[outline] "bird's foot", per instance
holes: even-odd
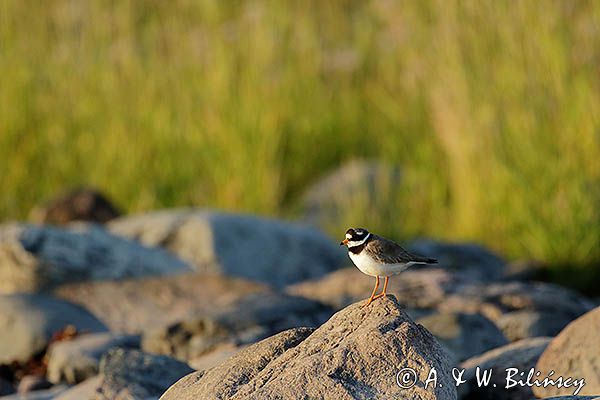
[[[371,303],[373,301],[374,297],[370,297],[372,298],[367,299],[365,303],[362,303],[364,304],[360,307],[363,308],[368,307]]]
[[[386,293],[380,293],[376,295],[373,298],[373,300],[383,297],[387,296],[386,295]]]

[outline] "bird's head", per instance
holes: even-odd
[[[353,247],[359,246],[365,243],[368,238],[369,238],[370,234],[367,229],[361,228],[351,228],[346,231],[344,240],[340,242],[340,245],[344,245],[350,248]]]

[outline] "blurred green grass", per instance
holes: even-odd
[[[129,212],[187,204],[289,217],[303,190],[325,172],[352,157],[374,158],[405,167],[404,184],[397,196],[388,196],[397,215],[378,216],[376,209],[356,210],[331,233],[337,235],[362,212],[365,225],[400,238],[421,235],[482,242],[511,257],[528,257],[577,268],[599,264],[600,255],[600,3],[592,1],[337,1],[124,1],[37,1],[7,0],[0,3],[0,218],[24,218],[33,205],[67,187],[84,183],[100,187]]]

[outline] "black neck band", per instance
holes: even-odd
[[[364,249],[368,242],[372,239],[372,235],[370,233],[365,242],[357,246],[349,247],[348,248],[349,252],[353,253],[354,254],[358,254]]]

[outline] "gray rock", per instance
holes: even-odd
[[[239,353],[224,363],[209,371],[209,379],[215,382],[216,387],[211,388],[209,383],[197,387],[200,380],[207,372],[203,370],[197,371],[184,377],[164,393],[160,400],[179,399],[183,400],[200,398],[204,399],[215,398],[232,398],[240,387],[247,383],[288,350],[294,348],[314,332],[313,328],[300,327],[287,330],[246,348],[243,353]]]
[[[552,337],[556,335],[573,319],[569,315],[565,315],[560,313],[542,312],[526,310],[505,313],[496,320],[496,324],[510,341],[515,341],[529,337],[548,336]]]
[[[555,371],[555,377],[559,376],[585,379],[585,385],[578,395],[598,395],[600,391],[600,332],[598,328],[600,324],[600,307],[597,307],[569,324],[559,335],[554,338],[537,362],[536,369],[545,374],[552,370]],[[570,395],[574,393],[573,388],[559,388],[555,386],[547,386],[546,388],[540,387],[534,387],[533,391],[537,397],[544,397],[562,395]]]
[[[460,366],[464,371],[463,379],[467,380],[466,384],[459,386],[462,390],[460,398],[467,399],[519,400],[530,400],[534,395],[530,387],[517,386],[506,389],[506,368],[516,368],[520,371],[527,371],[533,367],[552,338],[542,337],[525,339],[494,349],[464,361]],[[492,375],[489,384],[478,387],[476,378],[477,368],[481,371],[491,370]]]
[[[38,390],[26,393],[18,393],[2,397],[2,400],[54,400],[58,396],[68,390],[68,386],[64,385],[59,385],[53,387],[49,389],[42,390]]]
[[[95,399],[100,400],[127,399],[142,399],[157,398],[169,387],[179,379],[193,371],[187,364],[181,362],[162,355],[153,355],[134,350],[112,349],[103,357],[100,367],[102,381],[95,395]]]
[[[437,312],[430,315],[417,319],[416,322],[420,323],[434,335],[442,345],[444,345],[454,356],[454,361],[461,361],[489,350],[507,344],[507,340],[500,330],[490,320],[479,314]]]
[[[17,388],[17,392],[20,394],[24,394],[29,392],[43,390],[51,388],[53,385],[48,381],[44,377],[35,375],[25,375],[20,381]]]
[[[113,331],[133,333],[138,333],[160,327],[217,309],[222,309],[249,295],[261,293],[266,294],[272,292],[267,286],[237,278],[232,278],[203,274],[192,273],[182,275],[128,279],[117,281],[89,282],[64,285],[54,290],[56,296],[81,304],[103,320]]]
[[[528,310],[559,315],[561,319],[572,320],[593,308],[593,303],[584,297],[568,289],[553,284],[537,282],[500,282],[502,283],[483,284],[479,283],[475,284],[462,285],[445,297],[443,302],[438,305],[438,309],[467,312],[479,312],[495,322],[504,314],[513,311]]]
[[[101,384],[103,380],[103,376],[97,375],[93,377],[86,380],[85,381],[66,390],[54,398],[54,400],[90,400],[95,398]]]
[[[280,221],[244,215],[229,214],[191,209],[185,210],[171,210],[123,218],[112,221],[108,224],[110,231],[141,242],[147,245],[165,247],[195,266],[198,271],[215,273],[246,278],[279,286],[321,276],[343,265],[346,261],[345,255],[337,244],[316,230]]]
[[[423,239],[414,241],[408,244],[408,248],[413,252],[437,259],[440,266],[446,270],[463,274],[473,280],[487,282],[501,279],[505,275],[506,263],[503,259],[489,250],[479,245],[470,243],[462,243],[458,244],[454,243],[440,242],[432,240]]]
[[[104,223],[119,216],[120,213],[114,205],[101,193],[97,190],[90,188],[77,188],[66,193],[42,205],[35,207],[30,214],[30,218],[33,222],[43,224],[66,224],[73,221],[87,221],[99,223]]]
[[[44,226],[18,224],[0,225],[0,293],[31,292],[48,289],[66,282],[113,279],[136,276],[161,275],[179,273],[192,270],[184,262],[160,249],[149,248],[111,234],[97,226],[82,226],[77,229],[66,229]]]
[[[48,380],[54,383],[65,382],[71,384],[79,383],[97,374],[101,357],[109,350],[114,347],[129,348],[140,348],[140,339],[138,336],[114,334],[110,333],[99,333],[95,334],[88,334],[77,337],[73,340],[56,342],[50,345],[47,355],[48,362],[47,371]]]
[[[112,349],[103,358],[99,375],[88,379],[58,395],[54,400],[106,400],[110,399],[125,400],[142,400],[156,399],[176,380],[192,371],[187,365],[167,357],[148,354],[136,350]]]
[[[227,344],[232,344],[236,346],[253,343],[266,337],[296,326],[319,326],[331,316],[332,310],[318,302],[298,297],[293,297],[274,293],[251,295],[230,306],[164,327],[144,334],[143,339],[143,349],[149,352],[170,355],[182,360],[189,360],[200,356],[213,350],[217,347]]]
[[[354,304],[337,313],[327,322],[313,332],[296,329],[284,332],[264,340],[241,351],[224,363],[203,373],[195,373],[182,379],[163,395],[163,400],[213,399],[218,398],[239,399],[295,399],[322,398],[341,399],[403,398],[418,399],[456,399],[448,356],[430,333],[420,325],[414,323],[402,310],[393,296],[389,296],[368,307],[362,307],[362,302]],[[396,377],[403,368],[415,368],[418,383],[410,389],[403,389],[398,386]],[[438,386],[430,385],[425,389],[424,384],[432,367],[436,368]]]
[[[15,389],[13,385],[9,382],[1,378],[0,379],[0,396],[4,396],[9,395],[15,393]]]
[[[401,172],[399,168],[376,161],[353,160],[348,162],[321,178],[308,189],[303,196],[301,208],[302,220],[326,230],[333,229],[338,229],[342,221],[352,215],[357,215],[357,210],[377,209],[378,216],[393,215],[397,212],[396,196],[401,185]]]
[[[400,303],[410,308],[434,308],[445,299],[448,293],[454,292],[457,286],[466,283],[461,277],[438,268],[425,268],[417,270],[410,270],[390,278],[388,292],[397,296]],[[368,298],[373,288],[374,279],[361,273],[356,267],[350,267],[333,272],[320,279],[291,285],[286,288],[287,293],[316,300],[329,305],[338,310],[360,299]]]
[[[74,326],[78,332],[102,332],[107,330],[104,324],[86,310],[68,302],[44,295],[22,294],[0,296],[0,354],[0,363],[10,363],[14,361],[25,362],[33,356],[46,348],[52,335],[60,331],[69,325]]]

